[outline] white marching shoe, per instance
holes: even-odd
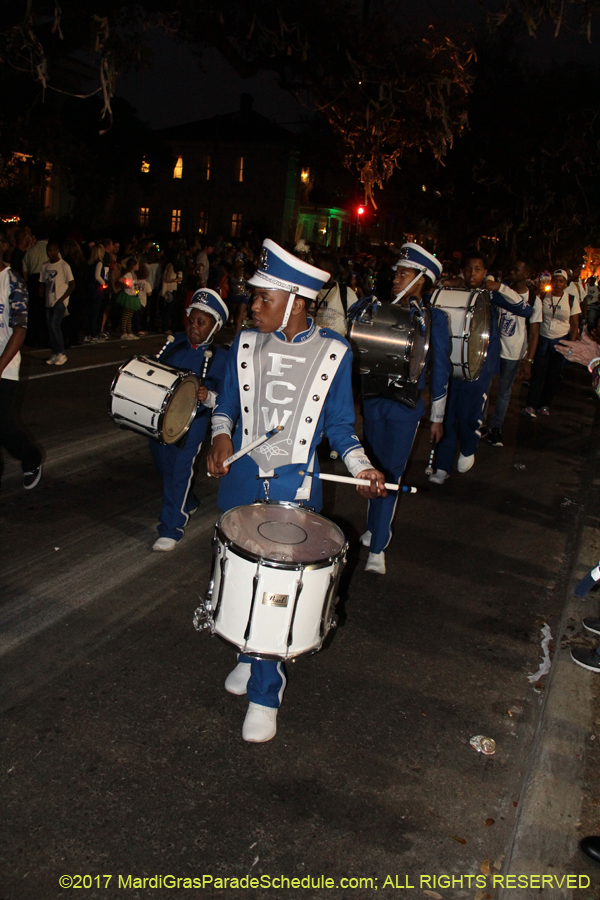
[[[360,536],[360,542],[362,546],[369,547],[371,543],[372,533],[368,530]]]
[[[473,454],[466,456],[459,452],[457,467],[459,473],[465,473],[473,467],[475,459],[475,455]]]
[[[386,574],[385,556],[385,552],[383,551],[379,553],[370,552],[368,558],[364,572],[373,572],[379,574]]]
[[[245,741],[258,743],[270,741],[275,735],[277,730],[276,723],[278,709],[267,707],[250,702],[243,725],[242,736]]]
[[[174,549],[178,542],[174,539],[164,537],[157,539],[152,548],[155,551],[161,551],[166,552],[170,551]]]
[[[443,484],[449,477],[449,473],[442,469],[437,469],[435,473],[431,474],[429,477],[429,482],[436,484]]]
[[[225,681],[224,685],[226,690],[230,693],[239,696],[245,695],[247,691],[247,684],[250,678],[251,672],[251,663],[238,663],[236,667],[230,672]]]

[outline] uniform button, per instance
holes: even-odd
[[[302,445],[305,445],[306,444],[306,440],[304,439],[302,439],[298,442]]]
[[[244,429],[244,434],[247,435],[248,435],[248,429]]]
[[[328,375],[324,374],[321,377],[321,378],[323,381],[327,381],[328,379]]]
[[[242,362],[241,364],[241,368],[243,369],[247,368],[247,364],[246,362]]]
[[[244,391],[248,391],[250,388],[250,386],[248,385],[244,385],[243,388]]]
[[[321,330],[320,334],[322,335],[320,336],[326,336],[326,332],[325,330]]]
[[[320,399],[321,398],[317,395],[313,395],[312,399],[314,400],[312,401],[318,402]]]
[[[248,407],[244,407],[244,412],[247,413],[249,412],[249,408]]]
[[[312,418],[310,417],[306,417],[305,421],[308,423],[312,423]]]
[[[335,360],[337,359],[337,355],[335,354],[331,354],[330,357],[331,360]]]
[[[249,349],[249,344],[247,343],[245,343],[241,346],[243,346],[243,349]]]

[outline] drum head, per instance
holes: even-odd
[[[425,365],[427,353],[429,348],[430,340],[430,314],[426,310],[423,315],[424,323],[422,326],[414,317],[415,330],[412,342],[409,364],[409,379],[413,382],[417,382]]]
[[[257,559],[268,561],[296,564],[318,563],[340,554],[345,545],[344,533],[333,523],[312,511],[281,503],[258,503],[247,506],[236,507],[223,515],[219,523],[219,527],[224,536],[243,552]]]
[[[166,444],[176,443],[187,431],[194,417],[197,403],[196,393],[198,388],[197,380],[191,376],[187,376],[177,387],[169,402],[163,418],[162,437]]]
[[[474,380],[478,378],[485,362],[488,350],[490,330],[490,302],[485,294],[479,293],[471,309],[472,314],[469,329],[468,354],[467,360],[470,378]]]

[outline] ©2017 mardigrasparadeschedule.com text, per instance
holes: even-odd
[[[364,877],[358,876],[341,877],[313,876],[291,877],[283,875],[263,875],[236,877],[202,875],[196,876],[115,874],[91,875],[72,874],[59,876],[59,886],[64,889],[80,889],[103,888],[111,890],[163,890],[220,891],[271,890],[368,890],[409,891],[415,889],[432,893],[441,889],[470,890],[518,889],[555,890],[559,889],[582,890],[590,888],[591,880],[588,875],[574,874],[528,874],[500,875],[467,874],[461,875],[432,874],[408,875],[400,874]]]

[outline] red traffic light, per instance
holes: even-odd
[[[364,214],[365,210],[363,206],[359,206],[357,210],[357,214],[360,216],[362,216]]]

